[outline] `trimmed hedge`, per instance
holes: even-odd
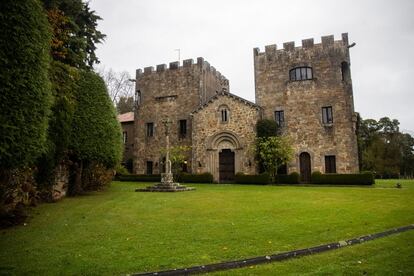
[[[278,184],[299,184],[300,182],[300,177],[299,173],[295,172],[293,172],[288,175],[284,174],[280,174],[276,175],[276,181],[274,181]]]
[[[160,174],[156,174],[150,175],[142,174],[136,175],[138,174],[133,174],[129,175],[115,175],[117,176],[113,179],[118,181],[135,182],[159,182],[161,181],[161,177]]]
[[[93,72],[81,70],[77,87],[74,94],[76,102],[72,123],[72,130],[70,140],[70,149],[77,159],[83,161],[95,161],[101,163],[109,168],[113,168],[121,161],[123,150],[121,124],[117,121],[115,109],[111,100],[108,95],[106,86],[104,81],[100,76]]]
[[[0,59],[1,63],[0,76],[0,169],[10,169],[33,165],[36,160],[46,149],[46,136],[52,98],[48,73],[50,58],[50,32],[47,18],[39,1],[35,0],[1,0],[0,5]]]
[[[243,173],[240,172],[235,175],[235,183],[240,184],[248,184],[265,185],[270,183],[270,178],[269,174],[265,173],[258,175],[247,175]]]
[[[183,173],[178,176],[178,181],[184,183],[212,183],[213,181],[213,176],[211,173],[193,174]]]
[[[365,172],[357,174],[323,174],[319,172],[313,172],[311,178],[311,184],[329,184],[336,185],[334,184],[345,185],[370,185],[375,184],[374,174],[370,172]]]

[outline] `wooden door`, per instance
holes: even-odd
[[[235,154],[229,149],[223,149],[219,154],[219,178],[220,182],[227,182],[232,181],[234,180],[235,170]]]
[[[309,183],[311,179],[311,159],[309,153],[305,152],[302,152],[300,155],[300,172],[301,182],[305,183]]]

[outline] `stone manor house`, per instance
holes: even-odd
[[[254,152],[254,143],[256,136],[256,122],[263,118],[275,120],[284,135],[290,136],[295,154],[293,160],[285,167],[285,173],[300,172],[302,182],[309,181],[311,173],[316,170],[325,173],[353,173],[358,171],[356,128],[356,117],[354,110],[348,37],[345,32],[340,40],[335,40],[333,35],[321,37],[321,43],[315,44],[313,39],[302,40],[302,46],[296,47],[294,42],[286,42],[280,50],[274,45],[265,46],[264,53],[257,48],[253,49],[255,85],[255,104],[229,92],[229,80],[202,58],[184,60],[182,65],[178,62],[171,62],[168,67],[164,64],[137,70],[136,75],[134,134],[127,139],[134,142],[128,147],[133,148],[133,171],[137,174],[157,174],[163,171],[163,157],[160,150],[165,147],[165,131],[162,121],[168,118],[172,120],[170,142],[172,146],[182,145],[191,147],[182,170],[193,173],[211,172],[217,182],[231,181],[237,172],[252,174],[258,173]]]

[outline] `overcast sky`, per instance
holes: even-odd
[[[105,43],[98,46],[97,54],[101,61],[101,66],[119,71],[128,71],[133,77],[137,69],[178,60],[178,52],[174,49],[181,49],[181,60],[191,58],[203,57],[230,81],[230,91],[249,100],[254,101],[253,47],[259,47],[262,52],[265,45],[276,44],[281,49],[283,42],[294,41],[300,46],[302,39],[315,38],[315,43],[319,43],[321,36],[333,34],[337,40],[342,32],[348,32],[350,43],[355,42],[356,46],[351,49],[351,70],[354,92],[355,110],[361,113],[362,117],[378,119],[385,116],[398,119],[402,130],[414,132],[414,65],[414,1],[352,1],[296,1],[186,0],[163,1],[159,0],[91,0],[90,5],[103,20],[99,22],[98,29],[107,35]]]

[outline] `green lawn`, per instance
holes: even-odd
[[[227,185],[195,185],[196,191],[181,193],[135,193],[134,189],[148,184],[114,182],[110,190],[76,198],[67,198],[56,204],[43,204],[33,210],[33,217],[26,225],[0,231],[0,274],[50,275],[75,274],[104,274],[115,275],[175,268],[276,253],[346,239],[414,223],[414,181],[398,181],[404,185],[402,189],[392,188],[397,180],[381,181],[374,187],[259,186]],[[281,274],[314,273],[337,274],[366,272],[380,274],[390,271],[394,274],[404,273],[408,274],[414,272],[414,231],[412,231],[355,246],[308,257],[243,269],[223,272],[218,274],[273,274],[279,270]]]

